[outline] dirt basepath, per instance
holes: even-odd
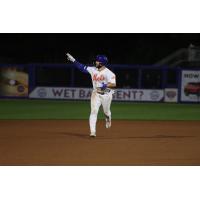
[[[89,132],[88,121],[68,120],[0,120],[0,165],[200,165],[200,121],[113,121],[112,128],[108,130],[104,126],[104,121],[98,121],[97,128],[97,136],[94,140],[89,137]]]

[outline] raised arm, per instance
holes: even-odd
[[[84,73],[88,73],[87,69],[87,65],[86,67],[85,65],[78,62],[78,60],[77,62],[75,58],[68,53],[66,55],[68,60],[72,62],[80,71]]]

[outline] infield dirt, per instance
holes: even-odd
[[[122,166],[127,165],[200,165],[200,121],[126,121],[116,120],[112,121],[112,125],[111,129],[106,129],[105,124],[103,120],[98,121],[97,126],[97,138],[89,138],[89,126],[87,120],[0,120],[0,165],[82,165],[118,165]]]

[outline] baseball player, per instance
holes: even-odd
[[[96,137],[96,125],[99,108],[102,104],[105,116],[106,128],[110,128],[111,126],[111,112],[110,108],[112,99],[112,96],[114,92],[113,88],[117,87],[116,86],[116,78],[115,74],[106,67],[108,62],[108,58],[104,55],[100,55],[96,56],[96,59],[95,66],[86,66],[80,63],[73,57],[68,53],[67,54],[67,59],[73,63],[80,71],[84,73],[88,73],[91,75],[93,86],[93,91],[91,97],[91,111],[89,119],[90,131],[90,136],[92,137]]]

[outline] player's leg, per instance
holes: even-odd
[[[96,127],[97,117],[100,105],[101,105],[101,102],[99,96],[96,92],[92,92],[91,99],[91,111],[89,120],[90,128],[90,132],[91,132],[90,136],[96,136]]]
[[[102,101],[103,110],[105,115],[106,124],[106,128],[110,128],[111,126],[111,108],[110,110],[112,99],[112,94],[108,94],[108,95],[103,96]]]

